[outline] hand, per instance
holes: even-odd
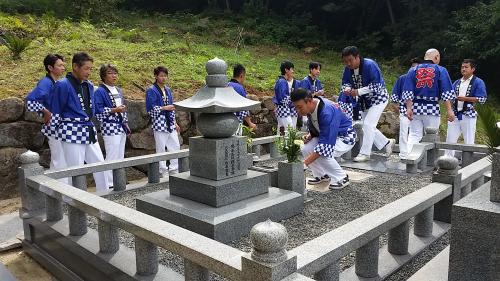
[[[311,164],[311,160],[310,162],[307,158],[306,160],[305,158],[304,163],[307,167],[308,166]]]
[[[171,111],[175,110],[175,109],[174,105],[165,105],[167,106],[163,106],[162,105],[161,110],[167,111]]]
[[[130,136],[132,132],[131,131],[130,127],[129,126],[127,122],[126,124],[123,125],[127,128],[127,136]]]
[[[126,106],[124,105],[120,105],[120,106],[113,108],[112,111],[114,113],[121,113],[126,112]]]
[[[453,111],[454,110],[448,110],[447,113],[447,119],[449,122],[453,122],[455,119],[455,115]]]
[[[311,135],[309,134],[305,135],[302,137],[302,139],[305,145],[307,143],[311,140]]]
[[[251,122],[250,121],[249,126],[250,128],[255,131],[257,127],[257,125],[255,123]]]
[[[350,95],[354,97],[354,96],[358,96],[358,90],[356,89],[352,89]]]
[[[459,101],[465,101],[465,98],[467,97],[463,96],[459,96],[455,98]]]
[[[47,125],[49,125],[52,115],[50,111],[46,110],[44,110],[44,114],[43,119],[44,117],[44,123]]]
[[[178,134],[180,131],[180,126],[177,124],[175,124],[175,127]]]
[[[411,110],[407,110],[407,117],[411,122],[413,119],[413,111]]]

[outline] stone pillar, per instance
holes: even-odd
[[[46,217],[47,221],[58,221],[62,219],[63,218],[62,203],[59,199],[54,198],[48,195],[46,195]]]
[[[158,272],[158,248],[156,245],[137,236],[135,236],[135,246],[136,262],[136,266],[137,274],[143,276],[147,276],[155,274]]]
[[[192,262],[185,258],[184,261],[184,270],[185,280],[188,281],[208,281],[209,279],[209,271],[205,268],[197,264]]]
[[[467,166],[474,162],[473,161],[474,157],[473,158],[474,152],[470,151],[462,151],[462,168]]]
[[[87,214],[84,212],[72,206],[68,206],[68,211],[69,229],[70,235],[77,236],[84,235],[87,231]],[[86,175],[81,175],[72,177],[73,186],[86,191],[87,190],[86,181]]]
[[[490,196],[490,201],[500,203],[500,152],[495,152],[492,157],[492,175],[491,179]]]
[[[178,169],[179,173],[180,173],[184,172],[189,171],[189,158],[187,157],[182,157],[184,158],[179,158],[178,161],[179,168]]]
[[[363,134],[362,125],[361,123],[355,123],[353,126],[356,131],[357,136],[355,145],[353,147],[351,150],[351,157],[353,158],[357,156],[358,155],[362,145]]]
[[[389,253],[397,255],[404,255],[408,254],[409,236],[409,221],[406,221],[394,228],[389,231],[388,245],[388,249]]]
[[[252,146],[252,153],[253,153],[258,157],[262,156],[261,155],[261,145],[256,145]]]
[[[287,256],[286,247],[288,236],[286,229],[283,225],[268,220],[255,225],[250,232],[250,237],[252,244],[252,252],[242,257],[242,280],[249,281],[253,280],[268,281],[276,281],[280,280],[297,271],[297,260],[296,256],[292,257]]]
[[[116,191],[122,191],[126,189],[127,179],[126,172],[125,168],[120,168],[118,169],[113,169],[112,174],[113,172],[113,190]]]
[[[416,236],[427,237],[431,236],[432,234],[433,229],[433,225],[434,207],[430,207],[415,216],[414,225],[414,233]]]
[[[99,244],[100,252],[105,253],[116,253],[119,249],[119,240],[118,229],[112,225],[99,219],[98,220],[98,232]]]
[[[438,128],[426,127],[425,129],[425,133],[422,139],[422,142],[434,143],[440,141],[439,136],[439,132],[438,134],[439,129]]]
[[[420,170],[424,171],[427,164],[428,163],[427,158],[427,154],[425,151],[422,158],[419,163],[418,161],[418,166],[417,166]]]
[[[378,276],[378,270],[379,248],[379,237],[378,237],[356,250],[355,272],[358,276],[366,278],[372,278]]]
[[[278,188],[293,191],[303,195],[305,194],[305,183],[304,166],[302,162],[293,163],[289,163],[281,160],[278,164]]]
[[[473,181],[472,184],[472,190],[474,190],[482,186],[485,182],[485,178],[484,176],[480,176],[480,177]]]
[[[460,189],[461,183],[461,175],[457,173],[458,169],[458,161],[455,157],[445,156],[440,156],[437,161],[437,170],[433,173],[432,178],[432,182],[437,182],[447,184],[452,184],[453,186],[452,194],[434,205],[434,219],[440,221],[450,223],[451,221],[451,216],[452,204],[460,199],[461,193]]]
[[[156,162],[148,164],[148,183],[158,183],[160,182],[159,163],[160,162]]]
[[[340,267],[340,265],[338,261],[336,261],[325,268],[321,270],[314,275],[314,279],[318,281],[339,281]]]
[[[20,155],[19,159],[21,163],[21,167],[18,168],[18,182],[20,190],[22,207],[20,208],[19,213],[21,218],[30,218],[39,214],[43,212],[45,208],[45,198],[42,193],[34,189],[30,188],[26,185],[26,178],[31,176],[43,174],[44,168],[39,165],[39,157],[38,153],[28,150],[28,151]]]
[[[276,143],[274,142],[273,141],[270,145],[270,158],[276,158],[281,157],[281,155],[278,149],[278,147]]]

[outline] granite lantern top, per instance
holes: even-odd
[[[208,61],[206,65],[207,76],[206,77],[206,86],[197,91],[195,95],[187,99],[174,103],[176,110],[205,113],[218,113],[235,112],[247,110],[260,109],[260,102],[251,100],[243,97],[236,92],[232,87],[227,86],[228,80],[226,73],[227,69],[227,65],[225,61],[215,58]]]

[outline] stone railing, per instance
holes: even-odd
[[[87,264],[83,267],[118,272],[116,276],[127,276],[126,280],[160,280],[182,280],[182,276],[159,264],[158,246],[184,258],[184,280],[208,280],[209,272],[213,272],[231,280],[313,280],[305,276],[313,276],[317,280],[350,280],[361,277],[381,280],[398,269],[448,231],[452,204],[467,193],[462,191],[469,185],[473,188],[481,185],[489,179],[483,175],[491,168],[491,164],[486,157],[458,170],[458,159],[444,156],[436,160],[438,168],[433,175],[433,183],[385,206],[286,252],[282,228],[269,222],[257,229],[251,236],[253,247],[252,253],[246,253],[169,223],[155,218],[85,191],[84,174],[112,169],[117,170],[136,164],[149,164],[154,175],[158,161],[187,157],[187,150],[128,159],[120,162],[109,162],[44,173],[36,153],[26,153],[21,157],[20,186],[22,194],[24,230],[26,239],[23,244],[29,253],[60,278],[65,279],[71,271],[84,274],[67,259],[54,261],[53,256],[71,246],[71,253],[78,252],[80,266],[83,259]],[[118,228],[135,236],[135,251],[119,245]],[[348,255],[353,251],[357,252],[355,266],[340,273],[339,259]],[[87,215],[97,218],[97,231],[88,228]],[[55,179],[72,176],[76,189]],[[379,250],[379,237],[388,233],[388,245]],[[63,211],[63,203],[68,207],[67,217]],[[414,219],[413,229],[410,233],[410,219]],[[64,246],[55,247],[53,241],[57,241]],[[158,177],[151,177],[149,182],[157,182]],[[124,175],[120,171],[114,175]]]

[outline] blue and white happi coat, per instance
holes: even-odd
[[[26,105],[27,111],[36,112],[43,117],[43,110],[46,109],[50,112],[50,93],[55,83],[51,76],[47,74],[47,75],[38,82],[36,87],[29,93],[26,99]],[[54,126],[53,115],[50,122],[48,125],[44,124],[43,123],[41,131],[45,136],[50,137],[48,136],[56,137],[56,129]]]
[[[393,88],[391,96],[391,101],[394,103],[398,103],[399,107],[399,112],[401,116],[406,116],[407,114],[406,104],[404,99],[402,98],[403,88],[407,75],[408,74],[402,74],[397,80]]]
[[[340,92],[338,98],[337,102],[338,102],[340,108],[344,114],[353,120],[356,121],[362,120],[362,118],[361,114],[362,110],[359,101],[359,96],[357,100],[357,97],[347,96],[344,92]]]
[[[341,90],[344,91],[348,88],[357,89],[368,87],[370,91],[368,94],[359,96],[359,102],[362,107],[362,110],[368,109],[372,106],[384,103],[388,101],[388,94],[380,68],[376,62],[367,58],[360,58],[359,73],[356,75],[354,70],[345,67],[342,78]]]
[[[319,91],[323,90],[323,87],[320,80],[318,78],[314,79],[309,75],[305,77],[304,78],[300,83],[300,87],[305,89],[309,91],[313,94]]]
[[[403,101],[413,100],[413,115],[419,115],[440,116],[439,101],[453,100],[455,96],[453,87],[448,72],[445,68],[433,63],[432,61],[424,61],[424,63],[418,65],[414,68],[410,69],[406,76],[403,88],[402,97]]]
[[[479,103],[483,104],[486,102],[487,96],[485,84],[483,80],[473,75],[470,81],[466,91],[466,97],[476,97]],[[464,102],[462,111],[458,111],[458,100],[455,99],[453,106],[454,112],[458,119],[461,120],[463,116],[467,116],[473,118],[477,117],[477,113],[474,108],[473,103],[469,102]],[[461,79],[457,79],[453,84],[455,91],[455,95],[459,97],[459,88],[460,90]]]
[[[350,145],[354,145],[356,140],[356,132],[352,125],[352,120],[348,117],[338,108],[330,102],[320,97],[315,97],[319,102],[317,111],[319,130],[313,126],[311,118],[308,118],[308,128],[312,137],[318,137],[318,142],[313,151],[324,157],[333,157],[337,140],[337,138],[346,144]]]
[[[175,110],[171,111],[165,111],[161,110],[161,106],[173,105],[173,97],[171,89],[165,85],[164,90],[165,94],[164,95],[159,86],[156,83],[147,89],[146,94],[146,109],[152,121],[152,127],[153,131],[162,132],[166,132],[171,133],[176,129],[175,114]]]
[[[232,78],[228,84],[228,86],[233,87],[233,88],[237,93],[243,97],[247,98],[247,94],[243,86],[237,80],[233,79]],[[240,123],[243,123],[246,117],[250,116],[250,112],[248,111],[240,111],[234,113]]]
[[[61,141],[80,144],[91,144],[97,141],[96,137],[97,133],[94,124],[90,121],[95,113],[95,109],[93,105],[94,97],[94,88],[91,82],[87,81],[80,82],[69,73],[66,77],[58,81],[55,85],[50,95],[50,104],[56,129],[57,137]],[[89,95],[89,108],[86,108],[83,95],[83,87],[87,87]]]
[[[122,113],[112,113],[111,110],[117,107],[116,101],[109,89],[105,85],[101,84],[95,92],[95,108],[96,116],[100,123],[101,133],[104,136],[111,136],[125,134],[130,133],[127,130],[128,116],[126,112]],[[116,88],[120,97],[122,101],[122,104],[124,104],[124,98],[121,90],[117,86]]]
[[[298,114],[290,98],[290,93],[295,89],[300,87],[300,82],[294,79],[292,83],[292,87],[290,89],[287,81],[283,76],[279,76],[275,84],[275,94],[272,99],[276,107],[275,113],[278,118],[297,117]]]

